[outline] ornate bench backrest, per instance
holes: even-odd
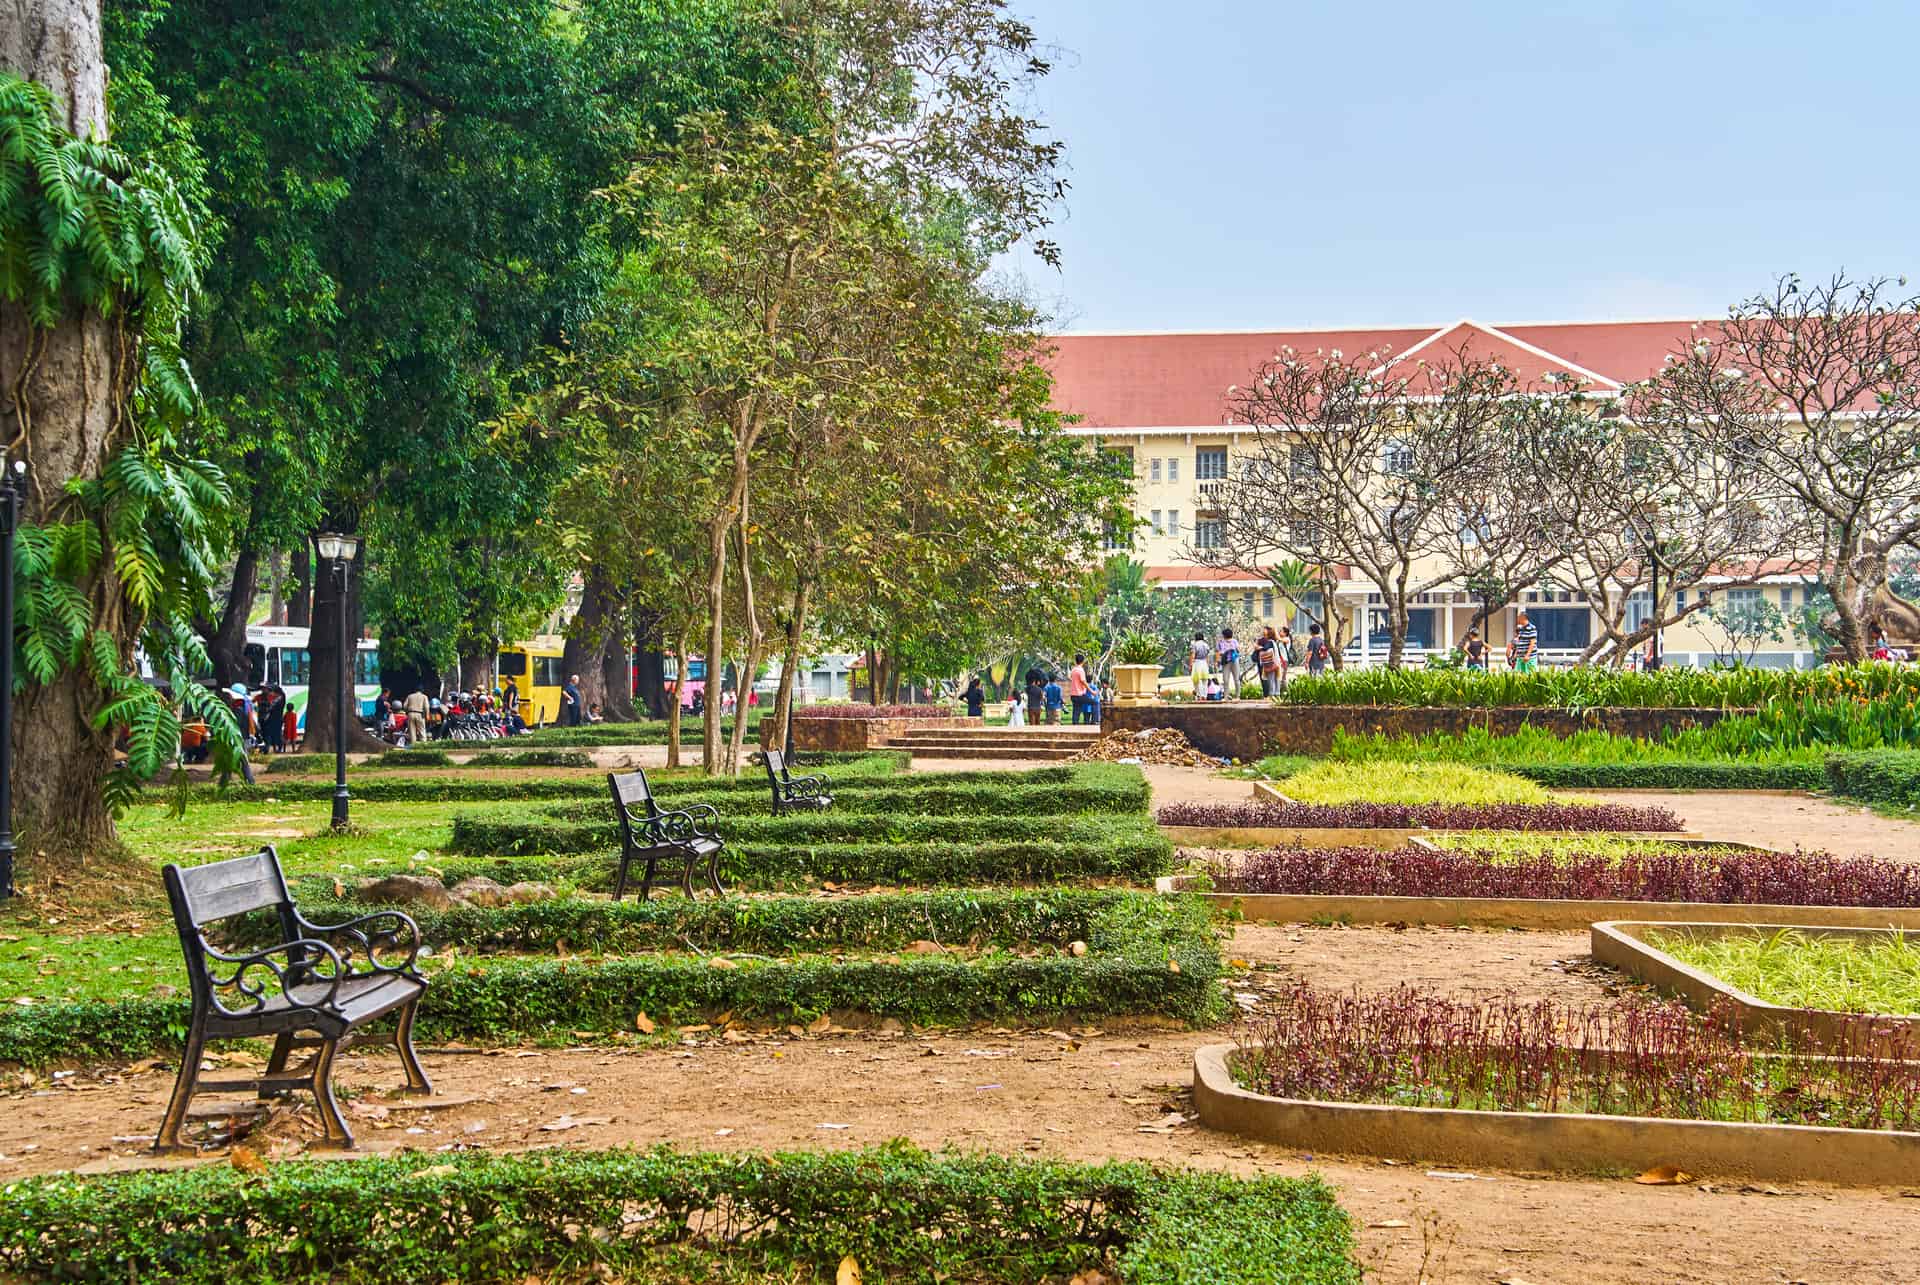
[[[643,769],[626,774],[610,773],[608,778],[610,790],[624,838],[631,843],[633,822],[637,819],[642,821],[658,815],[660,811]]]
[[[300,939],[292,902],[274,846],[266,845],[259,853],[191,867],[168,864],[162,870],[196,1005],[210,998],[213,986],[207,967],[203,929],[210,924],[270,907],[276,910],[283,944]]]

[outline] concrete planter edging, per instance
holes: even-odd
[[[1326,894],[1277,894],[1190,890],[1186,885],[1193,876],[1172,875],[1156,880],[1159,893],[1200,896],[1220,911],[1237,911],[1249,921],[1293,923],[1332,920],[1361,924],[1461,925],[1549,930],[1591,929],[1597,922],[1630,918],[1647,923],[1694,924],[1713,919],[1728,923],[1816,928],[1831,927],[1920,931],[1920,909],[1705,903],[1678,903],[1550,899],[1378,896]]]
[[[1218,827],[1159,825],[1160,832],[1177,846],[1223,848],[1246,847],[1299,847],[1322,848],[1361,847],[1396,849],[1412,846],[1416,840],[1455,832],[1413,828],[1318,827]],[[1703,838],[1697,832],[1551,831],[1474,831],[1476,835],[1498,837],[1522,834],[1559,836],[1586,833],[1608,838],[1644,839],[1650,842],[1695,842]]]
[[[1915,913],[1882,912],[1882,920],[1868,923],[1829,920],[1808,922],[1784,918],[1739,921],[1707,906],[1707,914],[1680,921],[1658,921],[1637,911],[1590,925],[1591,950],[1596,961],[1616,967],[1704,1012],[1718,1005],[1731,1005],[1738,1014],[1741,1030],[1781,1036],[1801,1044],[1816,1047],[1873,1039],[1885,1046],[1903,1039],[1909,1052],[1920,1033],[1920,1017],[1891,1014],[1865,1014],[1777,1005],[1746,993],[1713,974],[1693,967],[1641,939],[1645,930],[1653,928],[1685,928],[1689,933],[1708,936],[1752,935],[1774,929],[1793,928],[1814,937],[1872,938],[1885,936],[1891,931],[1920,931]]]
[[[1697,1176],[1782,1182],[1818,1181],[1853,1186],[1908,1184],[1920,1167],[1920,1133],[1795,1125],[1760,1124],[1563,1113],[1527,1113],[1283,1099],[1250,1092],[1233,1081],[1227,1065],[1234,1044],[1202,1046],[1195,1054],[1194,1097],[1198,1119],[1211,1128],[1303,1150],[1509,1170],[1637,1172],[1668,1163]]]

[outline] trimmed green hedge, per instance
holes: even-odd
[[[1145,814],[1150,794],[1144,778],[1137,775],[1130,781],[1073,781],[1055,784],[1025,784],[1006,780],[959,785],[925,784],[920,777],[908,782],[871,782],[843,790],[836,781],[827,788],[835,802],[827,815],[882,813],[922,816],[1057,815],[1092,812]],[[763,787],[760,791],[710,791],[661,792],[662,805],[671,809],[707,804],[719,811],[723,822],[739,818],[774,816],[770,792]],[[609,803],[584,801],[540,810],[540,816],[579,823],[611,819]]]
[[[913,816],[887,812],[853,813],[831,812],[813,815],[722,817],[720,832],[731,845],[774,845],[902,843],[1007,843],[1038,840],[1069,841],[1112,832],[1114,821],[1128,822],[1124,829],[1137,830],[1146,818],[1058,816]],[[458,812],[453,819],[449,852],[472,856],[581,853],[610,850],[618,846],[618,828],[611,818],[598,821],[563,821],[511,808]]]
[[[707,952],[745,951],[777,955],[811,953],[836,947],[889,952],[926,939],[950,946],[1009,949],[1024,944],[1063,946],[1074,940],[1092,940],[1108,915],[1126,912],[1142,893],[1057,887],[1041,891],[947,890],[837,898],[812,897],[626,900],[620,902],[576,897],[497,907],[409,908],[425,939],[437,949],[455,945],[491,951],[552,952],[563,942],[576,952],[621,953],[697,948]],[[353,900],[302,896],[302,912],[317,922],[343,922],[387,907]],[[278,939],[274,926],[263,920],[236,938],[256,949]]]
[[[1237,1178],[1123,1162],[1099,1165],[922,1151],[895,1143],[867,1150],[756,1155],[630,1150],[391,1156],[351,1164],[286,1161],[255,1177],[223,1165],[87,1179],[58,1175],[12,1183],[0,1205],[0,1268],[10,1274],[76,1281],[166,1280],[223,1285],[274,1282],[589,1279],[598,1271],[626,1279],[731,1279],[734,1272],[829,1280],[846,1255],[873,1281],[1057,1281],[1096,1268],[1135,1285],[1358,1285],[1352,1222],[1320,1179]]]
[[[1825,780],[1835,794],[1870,803],[1904,808],[1920,804],[1920,751],[1892,750],[1875,750],[1832,754],[1825,761]]]
[[[728,886],[749,889],[807,886],[815,883],[901,885],[972,885],[1047,884],[1111,878],[1142,884],[1173,871],[1173,845],[1151,825],[1120,827],[1077,840],[1022,840],[983,843],[913,842],[762,844],[730,842],[721,855],[721,877]],[[523,881],[567,882],[586,889],[611,891],[615,864],[609,850],[555,856],[529,855],[450,857],[429,863],[449,884],[477,874],[505,884]],[[678,867],[667,868],[669,886],[679,877]]]
[[[1031,957],[997,953],[974,959],[915,955],[900,962],[807,955],[781,960],[738,959],[727,969],[691,954],[615,957],[596,962],[513,956],[459,963],[433,972],[420,1011],[421,1030],[430,1038],[565,1039],[580,1031],[628,1031],[638,1011],[673,1023],[728,1010],[747,1020],[802,1020],[834,1010],[853,1010],[920,1023],[1159,1014],[1199,1024],[1216,1019],[1224,1006],[1218,984],[1220,956],[1208,909],[1198,898],[1116,893],[1086,918],[1087,954]],[[37,1004],[0,1013],[0,1061],[41,1065],[56,1059],[135,1057],[182,1040],[188,1003],[178,999]],[[673,914],[670,901],[657,910],[613,912],[636,932]],[[748,902],[736,914],[744,922],[760,903]],[[560,913],[533,906],[526,918]],[[690,915],[730,913],[692,909]]]
[[[1549,788],[1599,790],[1653,789],[1674,790],[1816,790],[1826,786],[1826,776],[1819,763],[1752,763],[1707,761],[1660,763],[1497,763],[1487,765],[1490,769],[1524,777]]]

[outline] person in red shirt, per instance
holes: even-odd
[[[1076,725],[1093,722],[1089,706],[1089,686],[1083,654],[1076,654],[1068,677],[1068,692],[1072,709],[1071,722]]]

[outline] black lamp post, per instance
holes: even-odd
[[[14,846],[12,824],[11,765],[11,720],[12,708],[14,608],[14,544],[21,500],[25,494],[26,462],[13,460],[0,474],[0,900],[14,896]]]
[[[358,538],[352,535],[330,532],[316,534],[316,546],[320,557],[332,563],[338,577],[337,613],[338,617],[337,645],[336,777],[331,824],[334,830],[343,830],[349,825],[349,796],[346,778],[346,756],[349,696],[352,686],[355,653],[349,649],[347,622],[349,565],[358,552]]]

